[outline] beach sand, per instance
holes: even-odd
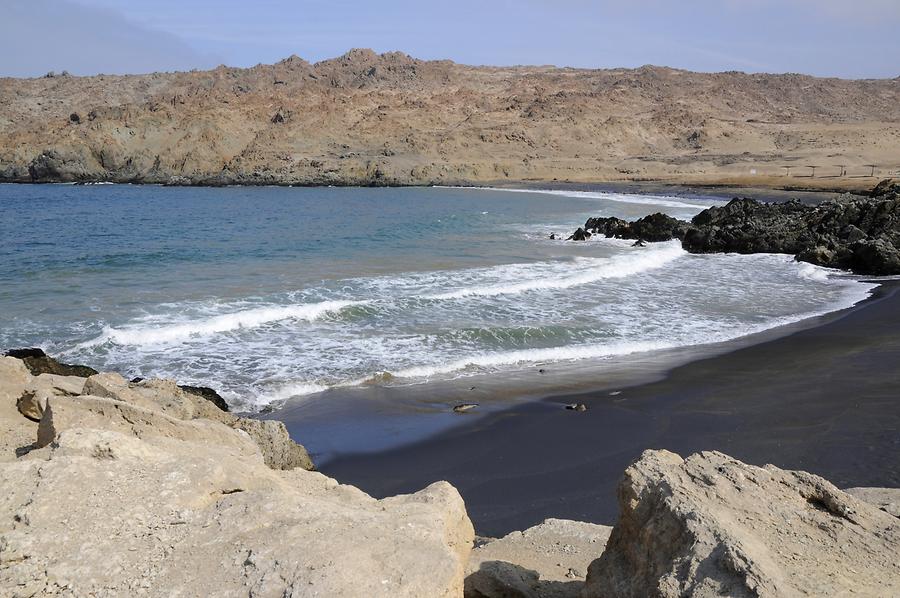
[[[572,395],[547,397],[463,421],[467,423],[406,445],[385,450],[353,453],[354,448],[367,445],[365,437],[321,465],[322,472],[379,497],[413,491],[437,480],[448,480],[460,490],[479,534],[493,536],[534,525],[549,516],[611,524],[617,515],[615,488],[624,468],[646,448],[668,449],[684,455],[703,450],[719,450],[750,463],[806,470],[823,476],[839,486],[900,486],[900,283],[888,281],[876,290],[872,298],[853,308],[818,318],[791,334],[676,367],[657,381],[613,389],[598,379],[600,390]],[[378,408],[354,414],[344,411],[344,423],[327,433],[347,438],[367,429],[366,421]],[[287,410],[276,418],[285,419],[297,441],[304,442],[297,412]],[[586,403],[587,412],[566,411],[565,403]],[[397,419],[398,429],[414,425],[414,420]]]

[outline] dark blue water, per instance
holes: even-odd
[[[67,359],[128,375],[161,376],[217,386],[237,406],[252,407],[337,386],[411,384],[486,373],[499,375],[539,363],[621,358],[633,353],[724,340],[851,304],[865,296],[868,286],[780,256],[689,256],[675,242],[637,249],[622,241],[598,239],[579,244],[548,240],[549,232],[566,235],[590,216],[605,215],[634,218],[658,211],[689,219],[711,200],[598,193],[546,193],[464,189],[260,188],[176,188],[128,186],[0,186],[0,347],[38,345]]]

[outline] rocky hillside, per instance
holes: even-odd
[[[665,68],[594,70],[547,67],[470,67],[446,61],[420,61],[400,53],[378,55],[368,50],[354,50],[341,57],[311,64],[298,57],[245,69],[222,67],[205,72],[83,77],[58,76],[35,79],[0,79],[0,181],[108,181],[186,184],[367,184],[494,183],[506,181],[600,181],[648,179],[679,182],[838,187],[872,186],[870,176],[900,168],[900,79],[851,81],[794,75],[703,74]]]
[[[897,517],[897,491],[859,487],[848,494],[812,474],[747,465],[719,453],[703,453],[684,459],[665,451],[648,451],[626,471],[619,488],[620,519],[614,528],[557,519],[499,539],[475,538],[461,497],[451,485],[440,481],[414,494],[378,500],[308,469],[282,426],[234,417],[204,398],[162,380],[127,382],[114,373],[49,373],[41,369],[52,362],[0,356],[0,596],[254,596],[549,598],[683,597],[896,596],[900,591],[900,521]]]

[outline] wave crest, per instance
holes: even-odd
[[[182,323],[163,325],[146,325],[123,328],[106,328],[101,336],[87,344],[96,345],[110,341],[122,345],[141,345],[168,344],[245,328],[255,328],[266,324],[289,319],[312,321],[348,307],[365,303],[360,301],[324,301],[322,302],[294,305],[259,307]]]
[[[512,284],[502,283],[464,288],[449,292],[429,295],[424,298],[435,300],[450,300],[477,296],[486,297],[515,294],[538,290],[549,290],[566,289],[606,279],[622,278],[638,274],[661,267],[686,254],[679,242],[674,241],[655,245],[641,252],[610,258],[596,258],[597,267],[571,276],[561,276],[557,278],[540,278]]]

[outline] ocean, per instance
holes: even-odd
[[[38,346],[65,361],[142,377],[163,377],[216,388],[236,410],[255,411],[291,400],[302,401],[335,389],[413,387],[425,395],[430,388],[488,380],[496,387],[548,371],[588,372],[599,363],[609,367],[650,356],[734,339],[847,307],[867,297],[873,286],[850,275],[800,263],[784,255],[689,255],[677,241],[632,248],[632,242],[594,237],[583,243],[562,241],[591,215],[631,219],[660,211],[684,219],[726,199],[594,192],[437,188],[182,188],[118,185],[0,185],[0,348]]]

